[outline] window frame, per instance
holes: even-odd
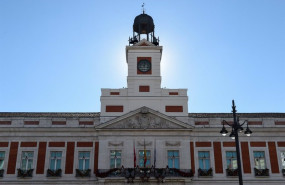
[[[213,168],[211,156],[212,156],[211,153],[211,151],[209,150],[198,150],[197,153],[197,157],[198,161],[197,159],[198,166],[197,164],[199,170],[199,168],[203,170],[208,170],[212,168]],[[209,169],[203,169],[200,167],[200,163],[199,152],[208,152],[209,154]]]
[[[0,149],[0,152],[4,152],[3,162],[3,166],[4,167],[0,168],[0,170],[4,170],[5,169],[6,159],[5,161],[6,157],[7,154],[5,153],[8,153],[4,150]]]
[[[27,171],[28,170],[34,169],[35,161],[35,152],[31,150],[22,150],[20,153],[20,162],[19,166],[20,164],[20,169],[23,170]],[[33,157],[31,158],[27,158],[29,159],[27,160],[25,169],[22,168],[24,156],[23,157],[24,152],[31,152],[33,153]],[[31,168],[28,168],[28,166],[29,162],[27,162],[31,159],[32,159],[32,161]]]
[[[109,158],[109,163],[110,163],[109,167],[110,169],[114,169],[112,168],[111,168],[111,164],[112,154],[111,156],[112,151],[115,151],[115,155],[116,157],[116,153],[119,152],[120,152],[120,156],[118,158],[114,158],[115,160],[114,165],[115,163],[114,168],[120,168],[121,168],[122,164],[122,150],[110,150],[109,155],[110,153]],[[117,161],[116,163],[117,160],[115,159],[117,159],[120,158],[120,164],[121,165],[117,166]]]
[[[176,169],[180,169],[180,150],[176,149],[168,149],[166,153],[167,153],[167,164],[170,169],[169,162],[168,164],[169,160],[169,155],[168,154],[171,150],[172,152],[177,151],[178,152],[178,156],[174,157],[176,156],[171,156],[175,158],[173,159],[178,159],[178,168]],[[175,167],[175,160],[172,159],[172,165],[174,169]]]
[[[60,150],[58,150],[54,151],[56,150],[53,150],[49,151],[50,156],[49,154],[49,164],[48,169],[55,171],[60,169],[62,170],[63,168],[62,169],[63,165],[62,167],[63,159],[63,152]],[[60,168],[58,169],[57,168],[57,164],[56,166],[57,163],[56,161],[54,167],[55,165],[55,169],[51,169],[51,165],[52,155],[51,157],[52,152],[61,152],[61,155],[60,160],[61,160],[60,164]],[[59,159],[55,160],[57,161]]]
[[[225,161],[226,168],[225,169],[235,170],[238,169],[237,158],[237,152],[232,150],[226,150],[225,153],[225,157],[226,163]],[[231,159],[235,159],[236,161],[236,166],[237,164],[236,168],[229,168],[228,165],[227,161],[228,163],[227,152],[235,152],[236,156],[235,158],[231,158]],[[231,160],[231,164],[233,167],[233,160]]]
[[[152,163],[152,150],[149,148],[148,148],[145,149],[147,153],[149,151],[150,156],[147,156],[147,162],[149,159],[149,164],[150,162],[149,166],[147,165],[146,164],[146,168],[150,168],[153,164]],[[137,161],[137,165],[142,168],[144,168],[144,166],[140,166],[140,151],[144,151],[144,149],[141,149],[141,148],[136,151],[137,157],[136,155],[137,159],[136,157]]]
[[[267,166],[268,168],[267,163],[265,151],[259,150],[255,150],[252,152],[253,158],[253,167],[255,168],[259,170],[268,169]],[[259,168],[261,167],[260,164],[261,166],[260,162],[258,162],[259,166],[258,164],[258,168],[256,168],[256,167],[255,163],[256,165],[255,160],[256,159],[254,155],[255,152],[263,152],[264,156],[264,166],[265,164],[264,168]]]
[[[80,150],[76,153],[78,153],[77,159],[78,163],[77,167],[79,167],[77,169],[85,171],[89,169],[91,169],[91,160],[92,156],[91,155],[91,151],[83,151]],[[83,159],[82,157],[81,159],[79,154],[82,152],[87,153],[88,152],[89,154],[89,159],[88,157],[89,162],[88,166],[90,167],[88,168],[86,168],[86,160],[88,159],[83,156]],[[84,162],[83,163],[83,169],[80,169],[79,166],[80,162],[79,162],[82,158]]]

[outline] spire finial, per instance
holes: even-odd
[[[145,6],[144,2],[142,5],[143,13],[144,14],[145,13],[144,4]]]

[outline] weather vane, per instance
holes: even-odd
[[[142,5],[143,13],[144,14],[145,13],[144,4],[145,6],[144,2]]]

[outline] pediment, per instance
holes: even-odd
[[[190,129],[193,127],[189,125],[176,119],[163,114],[157,111],[155,111],[147,107],[141,107],[141,108],[114,119],[102,124],[95,128],[106,129]]]
[[[154,44],[146,40],[147,39],[142,39],[142,40],[132,46],[156,46]]]

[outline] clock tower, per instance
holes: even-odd
[[[115,117],[117,117],[142,107],[147,107],[169,116],[173,116],[181,120],[188,117],[188,104],[187,89],[171,89],[161,88],[161,70],[162,46],[159,46],[159,39],[155,37],[155,29],[154,22],[151,16],[148,15],[143,12],[135,18],[133,26],[133,36],[129,40],[129,46],[126,46],[126,61],[128,65],[127,88],[115,89],[102,89],[101,102],[101,122],[105,122]]]

